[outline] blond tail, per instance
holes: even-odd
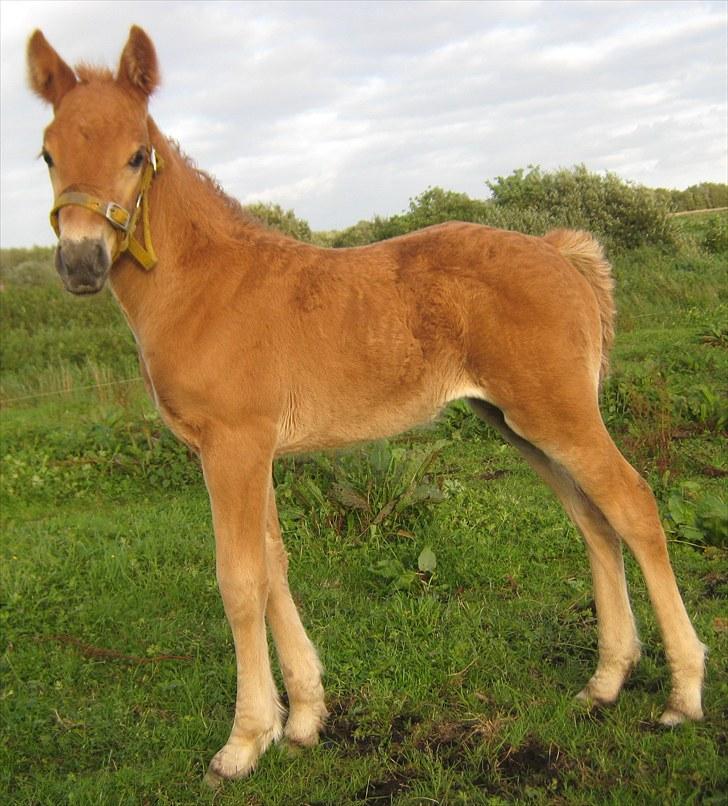
[[[581,273],[591,286],[599,306],[602,335],[602,348],[600,374],[600,384],[606,378],[609,368],[609,356],[614,338],[614,323],[616,312],[613,294],[614,284],[611,267],[604,255],[601,245],[589,232],[560,229],[547,233],[543,238],[552,246],[575,268]]]

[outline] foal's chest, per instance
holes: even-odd
[[[197,453],[200,446],[200,429],[199,424],[195,422],[193,417],[186,416],[182,408],[176,404],[174,397],[170,395],[163,384],[156,383],[140,350],[139,355],[140,366],[146,387],[152,399],[164,422],[174,435]]]

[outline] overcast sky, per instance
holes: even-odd
[[[432,184],[486,198],[485,181],[535,163],[548,170],[583,163],[592,171],[612,171],[624,178],[651,186],[682,188],[703,181],[727,182],[728,10],[727,2],[614,2],[265,2],[35,2],[4,0],[0,5],[2,119],[0,246],[51,244],[54,238],[46,217],[52,200],[44,163],[36,158],[51,111],[25,88],[25,42],[37,26],[70,65],[82,61],[116,66],[131,23],[141,24],[155,42],[164,80],[150,107],[158,126],[242,202],[271,201],[293,209],[315,229],[342,228],[377,213],[385,216],[405,209],[410,199]]]

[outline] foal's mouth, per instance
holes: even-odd
[[[99,284],[96,288],[89,285],[73,286],[66,281],[65,286],[66,290],[77,296],[92,296],[99,293],[102,290],[104,283]]]

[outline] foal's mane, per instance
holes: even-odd
[[[239,200],[226,193],[216,179],[205,171],[199,168],[194,160],[182,151],[180,144],[171,138],[165,137],[167,144],[186,169],[186,178],[197,186],[207,199],[211,201],[215,213],[221,211],[225,214],[222,220],[215,214],[213,223],[218,230],[222,224],[227,235],[236,239],[249,231],[251,227],[265,227],[260,221],[245,210]],[[201,205],[197,205],[198,217],[202,211]]]
[[[74,70],[80,83],[85,84],[89,84],[93,82],[112,82],[115,80],[111,70],[108,68],[91,64],[86,62],[82,62],[74,66]]]

